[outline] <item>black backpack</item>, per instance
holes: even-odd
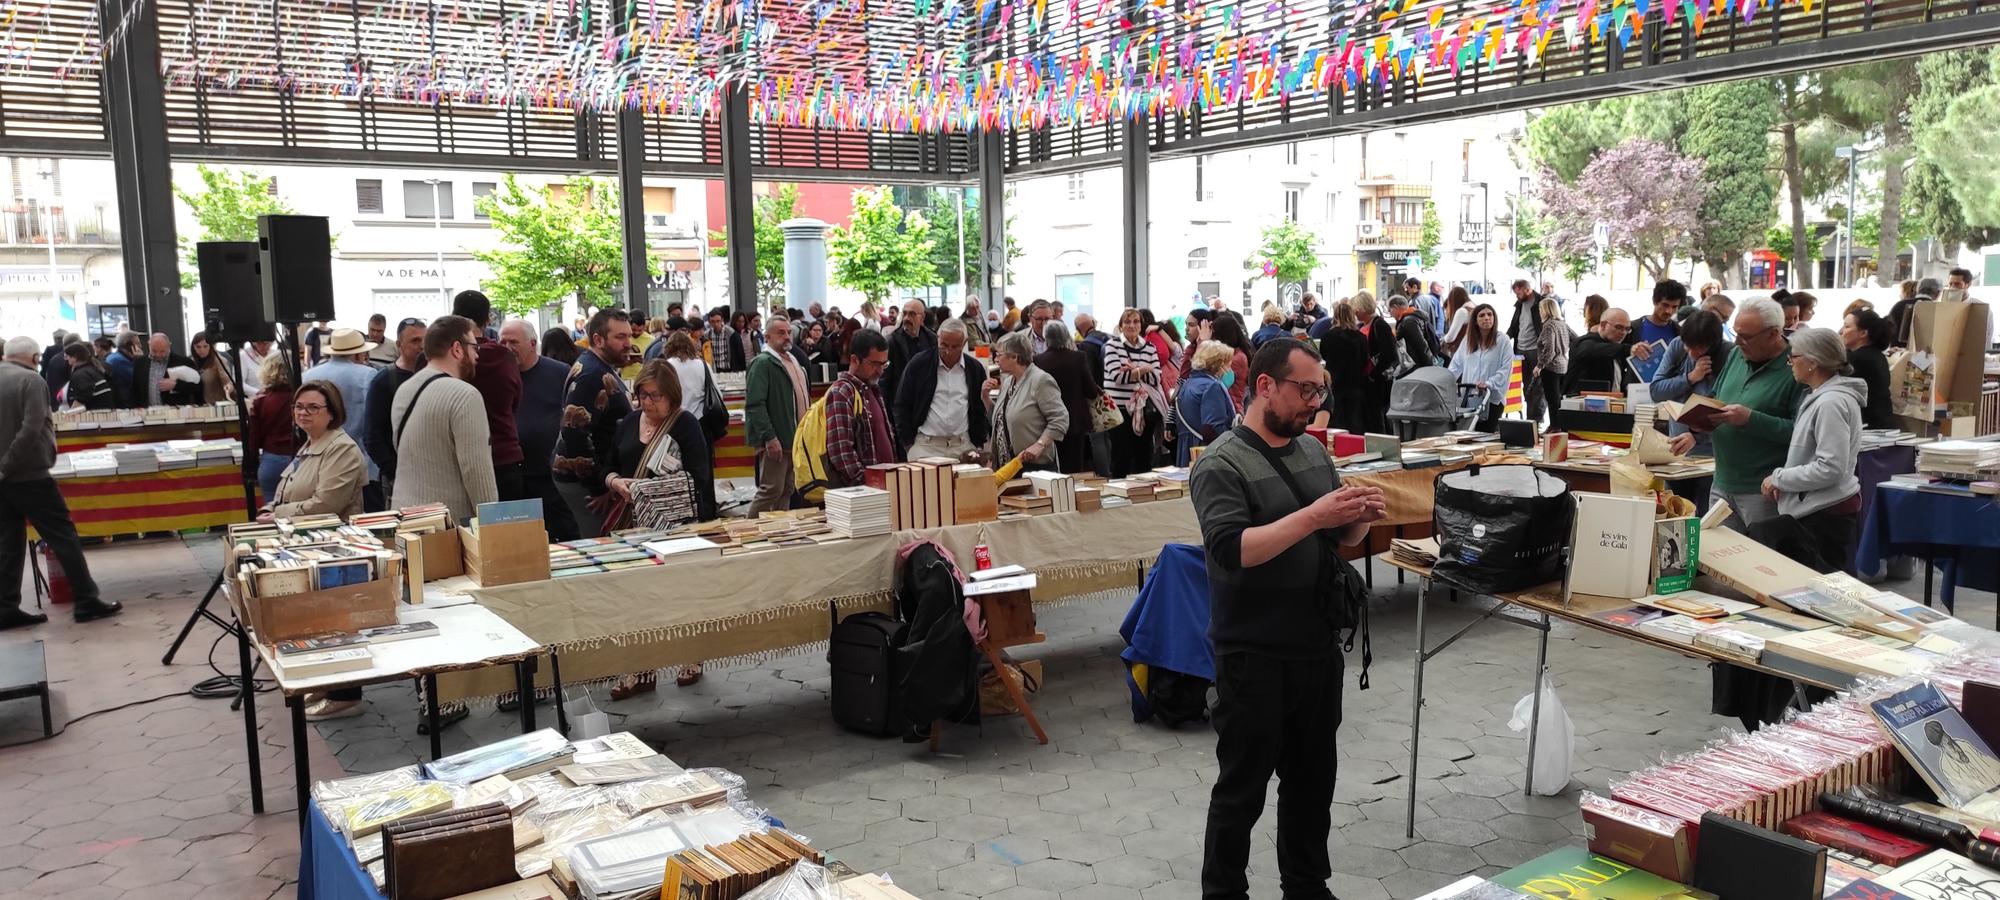
[[[827,656],[831,671],[831,697],[832,715],[837,724],[854,731],[877,736],[886,735],[901,725],[895,690],[897,659],[894,649],[905,626],[889,615],[871,611],[855,613],[841,621],[834,603],[828,603],[832,622]]]
[[[1176,728],[1185,723],[1202,721],[1208,718],[1208,696],[1211,683],[1208,679],[1155,666],[1148,668],[1147,701],[1153,716],[1169,728]]]

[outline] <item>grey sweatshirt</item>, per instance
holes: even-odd
[[[1771,481],[1779,491],[1778,511],[1785,516],[1805,517],[1842,501],[1860,490],[1855,470],[1863,424],[1861,412],[1867,389],[1863,380],[1838,375],[1806,395],[1794,423],[1784,466],[1773,471]]]

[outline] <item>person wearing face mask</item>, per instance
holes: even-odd
[[[1226,391],[1235,378],[1229,367],[1234,354],[1233,349],[1211,340],[1199,346],[1192,354],[1192,367],[1181,382],[1174,400],[1176,435],[1176,466],[1188,466],[1194,446],[1205,446],[1230,428],[1235,416],[1235,408]]]

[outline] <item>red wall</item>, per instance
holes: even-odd
[[[872,185],[832,183],[797,183],[799,197],[796,212],[801,217],[818,218],[832,226],[847,225],[852,213],[852,196],[855,191],[872,187]],[[722,182],[718,180],[705,181],[705,199],[708,227],[711,231],[722,232],[727,221]],[[752,191],[760,197],[777,187],[775,182],[755,182]]]

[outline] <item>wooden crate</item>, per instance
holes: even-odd
[[[550,576],[549,543],[544,522],[537,519],[476,527],[470,526],[456,530],[462,546],[465,574],[482,587],[548,580]]]

